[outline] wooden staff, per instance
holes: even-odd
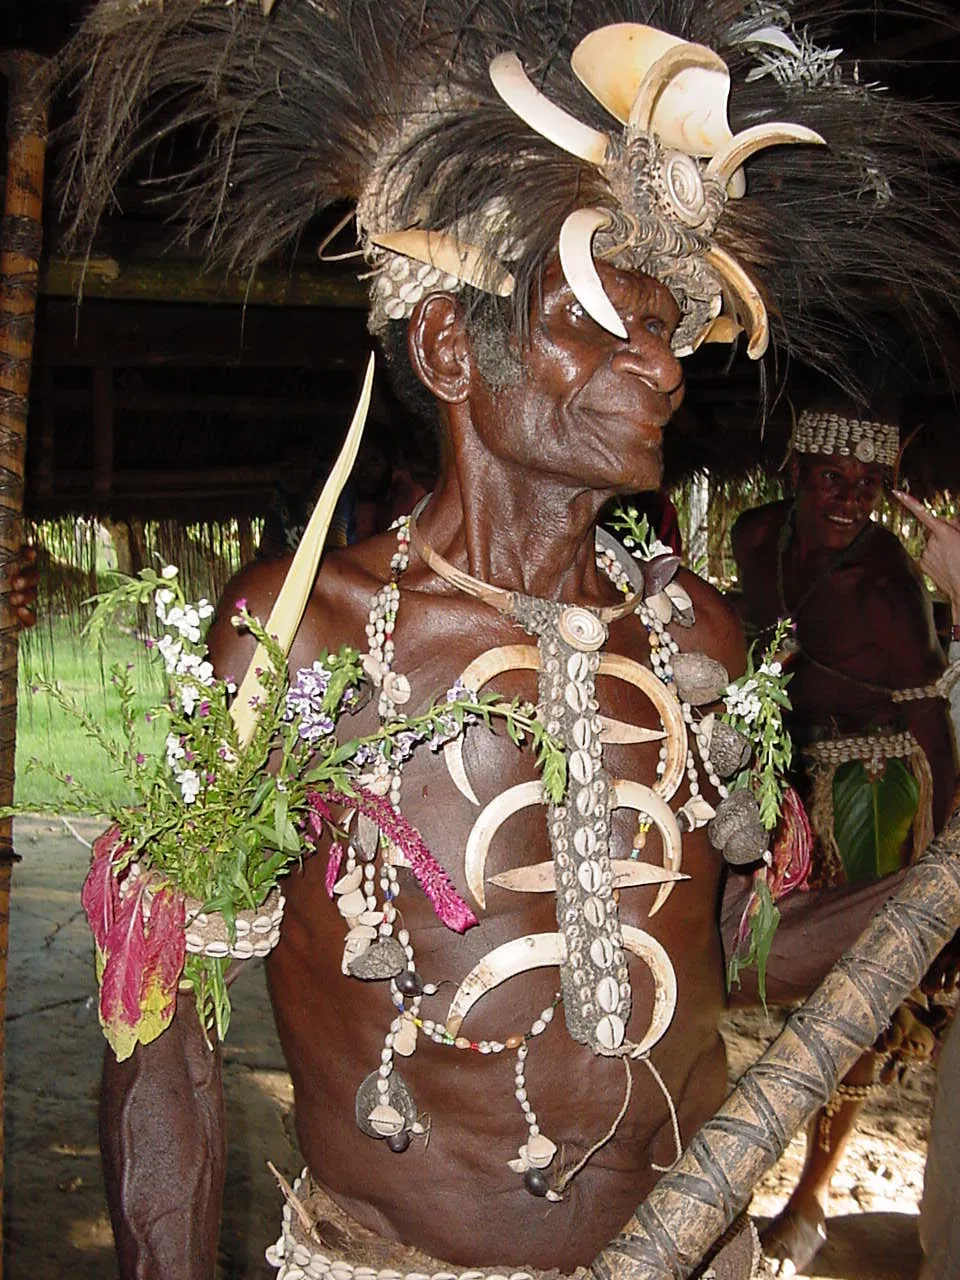
[[[960,925],[960,816],[955,816],[917,864],[910,868],[897,891],[811,997],[792,1017],[766,1054],[747,1071],[715,1117],[702,1127],[672,1171],[663,1177],[617,1239],[602,1251],[590,1268],[596,1280],[685,1280],[748,1202],[755,1183],[781,1156],[795,1131],[833,1096],[838,1081],[884,1029],[897,1006],[919,983],[932,962]]]
[[[29,393],[42,234],[41,220],[47,115],[45,96],[38,84],[42,58],[26,52],[0,53],[0,69],[8,83],[7,166],[3,219],[0,225],[0,574],[5,574],[17,559],[22,539],[23,486]],[[9,588],[0,582],[0,805],[13,804],[16,730],[18,619],[9,603]],[[0,1276],[2,1280],[3,1110],[3,1064],[11,868],[14,858],[11,818],[0,820]]]

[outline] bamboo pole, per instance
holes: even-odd
[[[21,543],[26,433],[42,234],[41,220],[47,115],[45,100],[37,81],[43,59],[23,51],[0,53],[0,69],[8,83],[7,164],[3,218],[0,227],[0,573],[16,559]],[[18,620],[4,582],[0,591],[0,806],[13,802],[16,726]],[[0,1276],[2,1280],[3,1136],[3,1062],[11,868],[14,858],[11,818],[0,821]]]
[[[685,1280],[748,1202],[755,1183],[781,1156],[795,1131],[831,1097],[839,1080],[882,1031],[898,1005],[919,983],[929,966],[960,924],[960,816],[955,816],[917,864],[910,868],[897,891],[811,997],[790,1019],[767,1053],[747,1071],[715,1117],[701,1128],[675,1167],[661,1179],[616,1240],[601,1252],[590,1268],[596,1280]]]

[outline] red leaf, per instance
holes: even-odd
[[[129,1057],[138,1043],[150,1043],[168,1026],[175,1010],[177,986],[185,958],[184,899],[169,886],[154,889],[147,921],[144,917],[144,905],[150,878],[146,872],[139,877],[120,901],[111,927],[104,941],[99,1014],[104,1033],[120,1062]]]
[[[84,909],[99,952],[104,952],[107,937],[113,925],[121,903],[119,883],[114,871],[114,866],[127,847],[117,826],[111,826],[97,838],[93,846],[91,866],[81,891],[81,902]]]

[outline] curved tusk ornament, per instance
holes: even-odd
[[[503,297],[511,296],[515,287],[514,277],[488,255],[478,248],[462,242],[449,233],[411,229],[397,232],[368,235],[369,241],[384,249],[434,267],[441,271],[483,291]]]
[[[613,787],[616,807],[628,808],[645,814],[651,818],[658,829],[663,846],[663,863],[666,870],[679,872],[682,862],[682,838],[677,819],[662,798],[652,788],[630,780],[621,779],[614,782]],[[666,902],[674,886],[673,881],[662,884],[648,916],[653,917]]]
[[[727,146],[733,136],[727,118],[730,78],[726,64],[714,51],[644,24],[625,22],[599,28],[585,37],[572,53],[571,64],[575,74],[594,97],[624,126],[647,115],[646,129],[656,134],[665,147],[700,157],[710,156]]]
[[[485,909],[485,866],[491,842],[499,828],[512,816],[524,808],[544,802],[542,784],[537,779],[510,787],[490,801],[477,818],[468,838],[464,856],[465,879],[472,896],[481,909]]]
[[[554,862],[549,861],[514,869],[491,877],[488,882],[508,891],[534,893],[556,892],[556,878]],[[645,886],[690,879],[686,874],[630,859],[620,859],[610,861],[614,889]]]
[[[769,342],[769,320],[765,304],[756,286],[747,273],[733,257],[714,244],[704,253],[704,259],[717,273],[742,310],[738,317],[748,335],[747,355],[752,359],[759,359],[766,352]]]
[[[587,312],[600,326],[619,338],[626,340],[628,335],[625,325],[605,292],[592,256],[592,240],[595,232],[611,224],[611,214],[598,208],[585,208],[573,211],[565,220],[559,236],[559,256],[564,276],[572,292]]]
[[[599,167],[604,164],[609,146],[609,136],[582,123],[548,98],[530,81],[516,53],[506,52],[496,56],[490,63],[489,74],[495,89],[507,106],[534,131],[561,149]]]
[[[724,186],[750,157],[759,151],[775,145],[827,145],[825,139],[814,130],[800,124],[781,122],[772,122],[747,128],[734,136],[726,147],[714,155],[707,165],[704,177],[713,178]]]
[[[524,935],[496,947],[479,961],[461,983],[450,1004],[445,1023],[448,1033],[456,1037],[466,1015],[482,996],[510,978],[536,968],[559,966],[566,961],[566,947],[562,936],[558,933]]]
[[[720,100],[707,106],[719,106],[725,128],[730,81],[727,66],[719,55],[704,46],[683,42],[667,50],[654,63],[642,81],[629,113],[628,126],[635,131],[660,133],[656,118],[658,105],[669,87],[685,72],[708,72],[708,76],[686,75],[682,83],[677,85],[673,96],[682,91],[689,100],[687,108],[678,112],[676,106],[669,108],[671,120],[679,131],[684,144],[682,150],[689,154],[710,154],[713,142],[697,126],[697,109],[702,115],[704,105],[712,97]]]
[[[618,654],[605,654],[601,657],[598,673],[620,679],[640,689],[652,702],[664,727],[667,749],[664,771],[654,788],[657,795],[668,801],[674,795],[684,777],[687,749],[687,731],[679,701],[650,670],[634,660]]]
[[[603,654],[597,673],[624,680],[641,690],[652,702],[664,726],[662,730],[650,729],[602,716],[601,743],[628,745],[667,740],[667,753],[663,774],[654,787],[658,795],[670,800],[684,777],[687,746],[687,732],[679,703],[652,672],[641,664],[622,655]],[[490,680],[511,670],[539,671],[540,662],[538,650],[533,645],[509,645],[487,650],[465,668],[459,680],[475,694]],[[480,803],[467,776],[463,760],[463,735],[444,745],[443,753],[450,777],[461,793],[476,807]]]
[[[481,997],[512,977],[536,968],[559,966],[566,961],[566,946],[560,933],[525,935],[501,945],[484,956],[464,979],[451,1001],[445,1022],[449,1035],[458,1035],[464,1019]],[[655,994],[650,1026],[640,1042],[631,1046],[631,1056],[640,1056],[648,1051],[667,1033],[675,1012],[677,1001],[676,975],[666,949],[651,935],[630,925],[622,929],[624,946],[648,965],[654,980]]]
[[[478,656],[463,672],[459,678],[460,683],[475,694],[490,680],[510,670],[539,670],[540,664],[539,653],[536,647],[531,645],[512,645],[489,649]],[[478,808],[480,803],[467,776],[463,758],[464,734],[458,736],[443,746],[444,759],[452,781],[463,796]]]
[[[631,1056],[639,1057],[648,1052],[666,1034],[675,1013],[678,994],[676,975],[668,954],[662,945],[652,935],[632,926],[624,925],[622,929],[623,943],[628,950],[646,963],[654,978],[655,994],[650,1026],[641,1041],[632,1048]]]

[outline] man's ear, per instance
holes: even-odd
[[[421,381],[438,400],[448,403],[461,403],[467,399],[470,382],[470,350],[463,323],[462,311],[456,298],[448,293],[431,293],[416,306],[408,326],[408,352],[412,367]]]

